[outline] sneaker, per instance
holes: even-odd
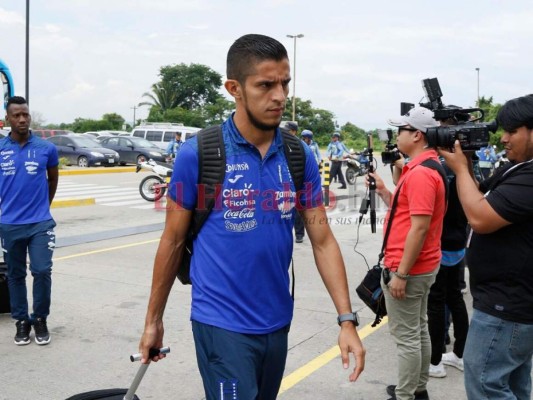
[[[297,236],[295,241],[297,242],[295,243],[303,243],[303,237]]]
[[[463,359],[458,357],[453,351],[449,352],[442,355],[442,363],[456,368],[460,370],[460,371],[464,371],[464,366]]]
[[[50,336],[47,326],[47,323],[45,318],[36,318],[34,322],[35,338],[36,343],[39,345],[45,345],[49,343],[51,339]]]
[[[346,189],[347,188],[346,185],[342,185],[337,188],[339,189]]]
[[[422,391],[414,393],[415,397],[413,398],[416,400],[429,400],[429,395],[426,389]],[[395,392],[396,386],[397,385],[388,385],[386,389],[388,395],[393,396],[388,400],[396,400]]]
[[[438,378],[442,378],[446,377],[447,374],[442,361],[437,365],[430,364],[429,369],[429,376],[432,377]]]
[[[26,320],[18,320],[16,323],[16,329],[17,327],[16,335],[14,339],[14,343],[17,345],[26,345],[30,343],[31,342],[30,335],[31,329],[31,325],[30,321]]]

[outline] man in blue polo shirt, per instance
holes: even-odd
[[[226,159],[226,174],[220,189],[220,202],[213,209],[195,240],[191,267],[192,295],[191,318],[197,358],[207,400],[226,398],[274,400],[277,396],[285,366],[289,328],[293,315],[293,302],[290,292],[289,267],[293,250],[292,232],[296,210],[301,210],[320,274],[336,308],[340,327],[339,344],[344,368],[348,368],[350,352],[355,356],[356,366],[348,379],[355,381],[364,368],[365,351],[357,333],[357,314],[352,312],[345,269],[339,246],[331,231],[322,202],[320,177],[317,164],[308,147],[304,146],[306,156],[303,189],[297,196],[284,152],[279,124],[285,109],[290,79],[290,67],[286,49],[276,40],[266,36],[253,34],[244,36],[235,41],[228,52],[225,88],[235,100],[236,110],[222,125]],[[181,260],[188,228],[198,199],[198,153],[197,137],[185,142],[176,159],[169,194],[165,227],[155,259],[151,294],[140,346],[143,364],[149,362],[149,349],[162,347],[164,334],[163,313]],[[157,362],[164,355],[158,355],[150,359]]]
[[[58,182],[58,153],[54,145],[33,135],[29,129],[31,120],[28,106],[24,98],[16,96],[8,99],[6,120],[11,124],[11,133],[0,141],[0,236],[8,269],[8,285],[10,293],[11,315],[16,321],[15,345],[26,345],[30,343],[31,326],[34,326],[36,344],[43,345],[50,343],[50,336],[47,326],[47,319],[50,309],[52,256],[55,245],[54,221],[50,213],[50,205],[54,197]],[[30,267],[33,278],[33,313],[29,316],[26,282],[26,258],[29,253]]]

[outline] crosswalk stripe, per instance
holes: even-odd
[[[107,199],[100,201],[97,197],[96,202],[98,204],[108,206],[118,206],[129,205],[145,203],[147,201],[143,199],[142,199],[122,201],[116,201],[110,202],[109,203]]]
[[[117,188],[109,189],[93,189],[87,188],[89,189],[69,190],[59,190],[55,193],[64,194],[71,194],[84,193],[82,194],[91,193],[95,194],[116,193],[123,193],[128,192],[132,193],[135,192],[139,193],[138,189]]]

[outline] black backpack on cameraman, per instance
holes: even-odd
[[[191,284],[190,275],[190,265],[193,254],[193,242],[212,210],[216,202],[217,188],[224,183],[226,164],[225,147],[221,125],[216,125],[199,131],[197,136],[198,144],[198,184],[204,186],[206,201],[202,209],[194,208],[192,218],[189,228],[181,263],[178,269],[177,277],[183,285]],[[280,127],[284,151],[291,176],[297,192],[303,188],[306,156],[303,142],[295,136],[291,135],[286,129]]]

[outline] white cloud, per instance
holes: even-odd
[[[341,0],[332,3],[316,0],[278,0],[267,2],[252,0],[201,0],[179,1],[157,0],[48,0],[44,2],[32,2],[30,40],[30,92],[32,109],[40,111],[48,122],[71,122],[75,117],[96,118],[107,112],[117,112],[130,121],[133,107],[158,79],[159,68],[164,65],[183,63],[202,63],[225,76],[226,51],[236,38],[247,33],[262,33],[275,37],[285,45],[292,62],[293,42],[286,34],[304,33],[305,37],[297,40],[297,96],[312,101],[313,106],[334,112],[340,124],[349,121],[364,128],[383,127],[387,118],[398,113],[400,101],[418,102],[423,96],[421,79],[438,76],[446,102],[466,106],[472,106],[477,96],[476,66],[480,68],[480,92],[499,102],[531,92],[530,66],[532,62],[533,13],[529,0],[502,1],[492,0],[485,3],[450,0],[444,6],[422,0],[361,2]],[[24,94],[24,77],[25,13],[24,2],[2,2],[0,9],[0,37],[11,39],[0,41],[0,56],[10,67],[15,79],[17,94]]]

